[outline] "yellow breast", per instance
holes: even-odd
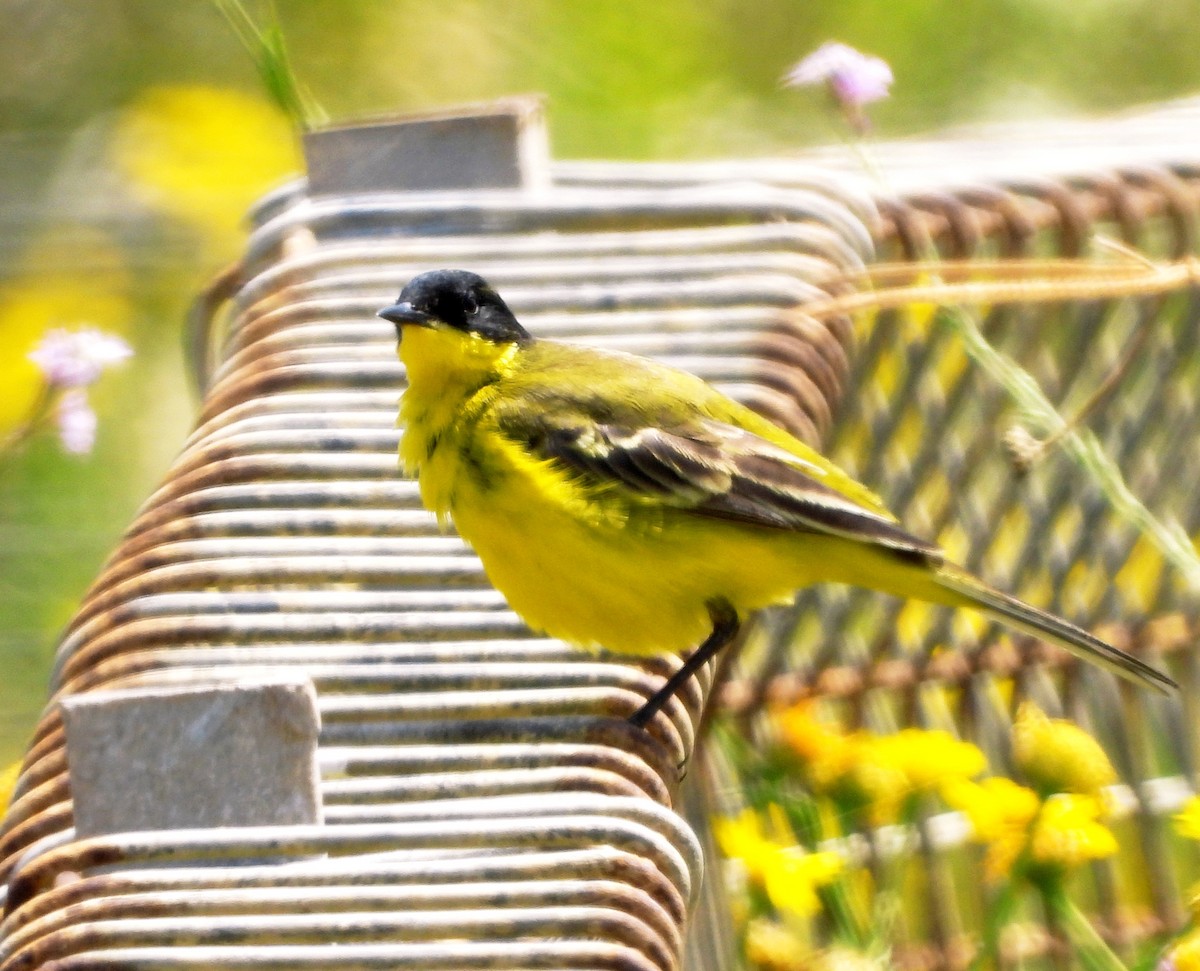
[[[408,386],[401,400],[400,421],[403,429],[399,453],[406,472],[418,477],[423,503],[444,522],[452,507],[455,488],[465,462],[469,465],[478,422],[495,394],[495,382],[512,368],[516,347],[495,344],[474,336],[420,327],[405,328],[398,353],[405,366]]]
[[[854,580],[863,566],[863,550],[841,538],[750,527],[712,519],[614,489],[587,488],[568,471],[535,455],[503,434],[492,411],[508,376],[516,374],[515,349],[417,327],[406,330],[400,348],[411,381],[402,403],[402,454],[406,468],[419,476],[422,500],[443,522],[449,517],[480,557],[492,583],[531,627],[572,643],[637,654],[684,651],[697,645],[710,630],[708,603],[719,597],[743,612],[787,599],[795,589],[817,579]]]

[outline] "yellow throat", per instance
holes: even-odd
[[[444,521],[452,499],[453,463],[473,431],[475,421],[492,398],[495,383],[513,371],[520,348],[516,344],[495,342],[444,326],[429,327],[411,326],[405,328],[399,346],[399,356],[406,368],[408,385],[401,399],[400,416],[403,430],[399,454],[407,474],[419,477],[423,503]]]

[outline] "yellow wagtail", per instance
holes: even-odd
[[[481,558],[490,580],[531,627],[577,645],[641,655],[699,648],[631,720],[644,726],[689,676],[734,637],[747,611],[788,601],[797,589],[818,581],[841,582],[944,605],[971,607],[1023,632],[1045,638],[1128,679],[1163,690],[1176,685],[1164,674],[1068,622],[1010,597],[944,560],[938,548],[905,532],[872,492],[785,431],[691,375],[635,356],[535,339],[521,326],[497,292],[475,273],[442,269],[418,275],[380,315],[396,325],[409,384],[401,403],[403,465],[418,477],[422,502],[444,522],[448,516]]]

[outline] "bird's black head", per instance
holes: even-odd
[[[395,323],[399,335],[405,326],[415,325],[430,327],[447,326],[498,343],[525,343],[531,340],[529,333],[521,326],[498,293],[479,275],[465,270],[436,270],[417,275],[403,288],[395,304],[378,312],[378,316]]]

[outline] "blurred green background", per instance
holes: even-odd
[[[102,379],[91,395],[101,420],[97,448],[88,458],[67,456],[50,433],[0,460],[0,766],[19,756],[41,708],[56,636],[139,504],[155,488],[190,428],[195,402],[185,375],[181,346],[182,315],[199,286],[241,250],[241,215],[253,198],[299,169],[289,124],[265,103],[253,65],[216,9],[202,0],[0,0],[0,438],[20,422],[37,388],[37,374],[24,356],[47,327],[93,324],[124,335],[135,346],[135,361]],[[897,79],[892,98],[872,111],[877,133],[891,138],[961,123],[1099,112],[1200,91],[1200,23],[1194,0],[895,0],[590,0],[279,0],[276,7],[300,78],[335,122],[531,91],[546,94],[553,151],[560,158],[672,159],[783,154],[837,137],[823,100],[812,92],[779,90],[778,79],[792,63],[826,39],[839,39],[890,61]]]

